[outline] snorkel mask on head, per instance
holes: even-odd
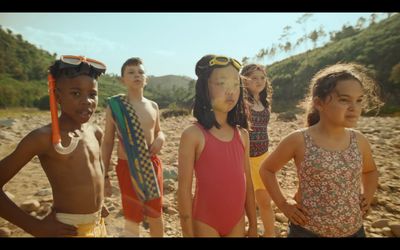
[[[75,150],[81,138],[81,132],[77,130],[68,134],[71,139],[70,146],[64,147],[61,143],[61,139],[58,120],[58,113],[56,100],[55,95],[55,86],[56,78],[62,74],[69,78],[84,74],[88,75],[96,79],[100,74],[105,73],[106,69],[105,64],[95,60],[81,56],[63,55],[65,56],[61,56],[59,61],[55,63],[54,67],[56,67],[59,69],[50,70],[48,76],[48,84],[50,108],[52,124],[52,142],[55,149],[57,153],[65,155],[69,154]],[[57,74],[55,76],[52,74]]]

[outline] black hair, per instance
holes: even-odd
[[[203,56],[196,64],[195,71],[198,78],[196,82],[195,90],[196,90],[194,103],[193,114],[200,124],[206,129],[211,129],[214,125],[216,128],[220,128],[220,124],[216,120],[214,113],[211,106],[211,100],[209,96],[208,81],[211,74],[215,68],[221,68],[229,66],[231,64],[223,65],[217,65],[209,66],[210,60],[216,56],[211,54]],[[234,108],[230,111],[229,111],[227,119],[228,124],[234,127],[238,125],[243,128],[247,129],[249,128],[249,124],[248,120],[249,114],[248,108],[244,101],[246,97],[246,90],[243,86],[242,80],[240,80],[240,93],[238,101]]]

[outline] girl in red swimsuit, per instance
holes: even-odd
[[[247,215],[249,224],[247,236],[257,236],[256,223],[256,215],[253,186],[250,175],[249,160],[249,140],[247,116],[248,112],[245,105],[243,95],[244,89],[239,75],[240,63],[230,57],[211,55],[206,55],[199,60],[196,65],[196,73],[197,77],[194,111],[197,122],[186,128],[182,134],[179,149],[178,183],[178,202],[183,236],[217,237],[226,236],[240,237],[245,235],[245,214]],[[194,197],[192,197],[193,172],[195,174],[196,186]]]

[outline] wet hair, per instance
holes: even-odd
[[[142,65],[143,63],[142,59],[138,57],[133,57],[128,59],[124,62],[124,63],[121,68],[121,78],[124,74],[125,68],[128,66],[133,66]]]
[[[309,93],[305,100],[308,104],[306,115],[306,122],[307,126],[311,126],[319,122],[320,116],[318,111],[313,104],[313,99],[316,97],[323,101],[333,92],[338,82],[348,80],[355,80],[359,82],[364,91],[364,96],[362,106],[365,111],[370,111],[374,109],[380,110],[378,109],[384,104],[380,99],[380,89],[377,83],[365,67],[359,64],[353,63],[337,63],[339,64],[332,65],[325,68],[316,73],[311,80],[310,85]]]
[[[54,77],[56,81],[62,77],[71,78],[82,75],[86,75],[97,80],[97,78],[106,70],[100,70],[93,67],[87,63],[83,62],[81,64],[77,65],[73,65],[65,63],[60,60],[56,60],[48,69],[49,73]]]
[[[195,71],[198,78],[196,82],[195,89],[196,90],[194,103],[193,114],[200,124],[206,129],[211,129],[214,125],[217,129],[221,127],[219,123],[216,120],[214,113],[212,109],[210,95],[209,97],[208,81],[214,69],[219,68],[223,68],[234,64],[230,63],[226,65],[217,65],[209,66],[210,60],[216,56],[211,54],[203,56],[196,64]],[[248,108],[244,101],[246,97],[246,90],[243,86],[242,80],[240,80],[240,93],[238,101],[232,110],[228,114],[227,120],[228,124],[235,128],[238,125],[243,128],[248,129],[249,125],[248,119],[249,113]]]
[[[241,70],[240,74],[245,77],[246,77],[250,76],[253,72],[258,71],[260,71],[265,75],[266,79],[266,85],[264,89],[259,93],[259,99],[263,106],[268,109],[270,108],[270,104],[272,101],[272,90],[270,81],[267,76],[265,67],[263,65],[257,64],[249,64],[244,66]],[[248,91],[247,99],[252,105],[254,102],[254,97],[250,91]]]

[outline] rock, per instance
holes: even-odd
[[[275,214],[275,218],[278,222],[285,223],[283,222],[288,222],[288,218],[282,213],[277,213]]]
[[[170,179],[165,179],[167,180],[164,180],[163,184],[163,188],[164,194],[168,194],[174,192],[176,188],[175,187],[175,181],[174,181]]]
[[[289,111],[287,112],[279,113],[276,119],[278,121],[288,122],[297,120],[296,114],[293,112]]]
[[[382,236],[382,235],[375,233],[370,233],[370,236],[376,238],[381,238]]]
[[[31,213],[29,212],[34,212],[39,211],[40,205],[39,201],[35,200],[28,200],[24,202],[20,205],[20,208],[26,212]]]
[[[385,206],[386,210],[391,213],[400,213],[400,209],[399,207],[394,205],[390,203],[387,203]]]
[[[171,168],[165,169],[167,168],[163,169],[163,176],[164,180],[168,179],[177,180],[178,174],[176,169]]]
[[[0,230],[0,237],[7,237],[11,236],[11,232],[12,233],[10,229],[6,227],[1,227]]]
[[[378,184],[378,188],[381,190],[389,192],[391,191],[390,187],[386,184]]]
[[[389,225],[388,225],[391,230],[391,231],[395,237],[400,237],[400,222],[390,222]]]
[[[376,228],[383,228],[388,226],[389,220],[387,219],[379,219],[381,220],[374,221],[371,225],[371,227]]]
[[[52,192],[51,188],[45,188],[38,191],[38,192],[33,195],[37,196],[45,196],[52,195]]]
[[[383,227],[385,228],[382,228],[382,234],[389,237],[393,237],[393,232],[392,234],[391,228],[387,227]]]
[[[13,194],[7,191],[5,191],[5,193],[9,199],[13,200],[15,197]]]
[[[372,206],[376,206],[378,203],[378,197],[376,196],[374,196],[371,201],[370,205]]]
[[[174,207],[170,206],[163,206],[163,212],[166,214],[171,215],[178,214],[178,212]]]
[[[117,188],[118,184],[116,185],[112,185],[111,190],[112,197],[113,196],[118,196],[120,194],[120,190],[118,186]]]
[[[16,122],[14,119],[1,119],[0,122],[0,127],[5,127],[9,128],[13,126],[12,125]]]

